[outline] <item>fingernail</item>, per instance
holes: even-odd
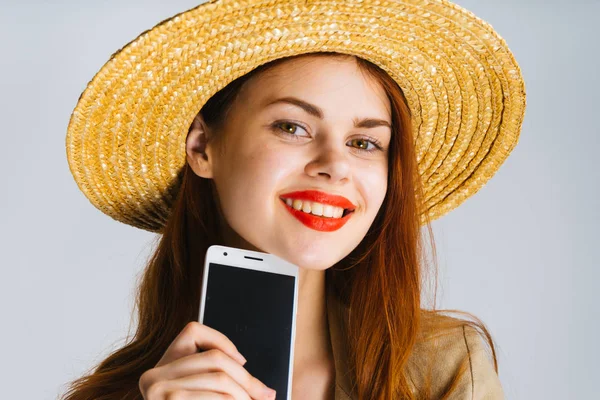
[[[238,352],[237,352],[236,356],[239,361],[243,364],[244,364],[248,361]]]
[[[267,399],[275,399],[276,391],[272,389],[266,387],[264,392]]]

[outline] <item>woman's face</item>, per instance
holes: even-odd
[[[227,245],[275,254],[300,267],[321,270],[328,268],[348,255],[364,238],[381,206],[387,190],[388,152],[391,135],[391,116],[390,103],[382,88],[371,78],[363,75],[353,59],[307,56],[284,62],[246,82],[233,105],[222,131],[215,134],[224,136],[220,153],[212,143],[207,146],[205,158],[193,149],[193,142],[203,134],[212,135],[204,126],[192,129],[188,138],[188,161],[198,175],[214,180],[225,220]],[[342,196],[352,203],[354,211],[340,222],[339,213],[330,203],[321,209],[333,211],[333,217],[319,216],[319,205],[312,202],[329,203],[327,198],[313,197],[311,203],[295,201],[290,208],[284,199],[302,197],[291,192],[316,191],[331,195]],[[359,123],[366,118],[380,121]]]

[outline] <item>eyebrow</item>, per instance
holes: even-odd
[[[285,103],[295,105],[303,109],[307,113],[320,119],[324,119],[324,114],[321,108],[295,97],[287,96],[289,97],[278,98],[266,104],[265,107],[279,103]],[[385,120],[373,118],[366,118],[360,119],[354,118],[353,120],[355,128],[372,128],[382,126],[386,126],[391,129],[390,123]]]

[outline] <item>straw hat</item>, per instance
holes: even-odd
[[[381,67],[397,82],[406,96],[412,115],[419,170],[424,185],[427,214],[433,220],[449,212],[479,190],[498,169],[517,143],[525,108],[525,88],[520,69],[505,42],[491,26],[463,8],[444,0],[219,0],[205,3],[159,23],[153,28],[144,32],[113,55],[88,84],[71,115],[66,138],[66,148],[69,167],[79,187],[95,207],[116,220],[150,231],[159,232],[167,219],[179,184],[177,175],[186,162],[185,142],[188,130],[195,116],[210,97],[238,77],[271,60],[287,56],[322,51],[331,51],[359,56]]]

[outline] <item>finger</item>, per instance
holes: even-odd
[[[226,354],[216,348],[202,353],[198,353],[178,359],[167,365],[155,368],[151,373],[158,380],[173,380],[187,376],[210,372],[216,372],[220,371],[224,372],[234,379],[242,388],[254,398],[263,398],[266,394],[270,393],[270,388],[265,385],[262,381],[253,376],[241,365]]]
[[[156,366],[162,366],[182,357],[197,353],[200,350],[207,350],[216,348],[222,351],[243,365],[245,362],[235,346],[228,337],[216,330],[200,323],[196,321],[191,321],[184,328],[168,347],[163,356],[159,361]]]
[[[176,393],[187,391],[206,391],[219,393],[229,395],[238,400],[252,400],[247,392],[233,380],[230,376],[223,372],[214,372],[191,375],[173,380],[168,380],[160,381],[151,386],[148,391],[148,397],[151,399],[168,399]]]

